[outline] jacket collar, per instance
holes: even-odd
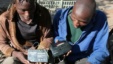
[[[60,14],[60,19],[61,19],[65,20],[60,23],[64,23],[66,21],[66,17],[67,17],[69,11],[72,10],[73,7],[70,7],[66,9],[63,9],[61,15]]]

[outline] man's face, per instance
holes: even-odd
[[[87,10],[80,8],[75,9],[77,8],[73,8],[72,13],[71,12],[70,16],[73,22],[74,27],[76,28],[86,26],[89,22],[91,20],[92,14],[90,14]]]
[[[30,2],[30,3],[25,0],[23,2],[19,2],[18,0],[17,1],[15,4],[16,9],[18,14],[19,14],[21,20],[25,22],[30,21],[33,19],[34,14],[36,7],[36,5],[33,0]],[[32,3],[32,4],[31,5],[31,3]]]

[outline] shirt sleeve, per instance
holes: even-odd
[[[0,51],[4,54],[6,55],[4,56],[11,56],[11,54],[14,49],[15,48],[10,47],[10,45],[8,43],[6,34],[1,25],[0,23]]]
[[[53,26],[54,30],[53,28],[54,32],[54,36],[56,37],[59,36],[58,30],[59,22],[62,10],[61,9],[57,11],[53,19]]]
[[[99,21],[101,22],[99,23],[98,21],[98,25],[97,23],[96,28],[98,31],[94,44],[93,49],[93,51],[88,58],[88,62],[90,62],[92,64],[101,64],[101,62],[105,60],[105,58],[109,56],[109,53],[107,47],[107,42],[109,33],[107,21],[105,20],[107,20],[105,15],[101,14],[100,15],[100,16],[104,16],[105,17],[101,17]],[[100,25],[99,26],[99,24],[100,24]],[[100,27],[101,27],[101,28],[100,29]]]

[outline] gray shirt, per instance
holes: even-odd
[[[25,23],[20,20],[18,20],[17,23],[17,39],[18,39],[22,41],[26,40],[34,43],[35,42],[37,41],[38,35],[37,33],[38,29],[39,29],[37,24],[36,21],[31,22],[33,23],[27,24]]]

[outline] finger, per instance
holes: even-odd
[[[28,55],[28,51],[27,51],[22,54],[27,55]]]
[[[23,62],[26,64],[32,64],[27,60]]]
[[[67,51],[66,57],[67,56],[71,53],[71,49],[68,53]]]
[[[71,49],[67,54],[66,56],[67,56],[71,53]]]
[[[63,55],[64,59],[66,56],[67,55]]]
[[[46,48],[47,52],[49,49],[50,48]]]
[[[36,64],[41,64],[41,62],[37,62]]]
[[[65,43],[57,43],[57,46],[59,46]]]
[[[21,54],[18,58],[22,63],[29,64],[29,61],[25,59],[25,57]]]
[[[46,30],[44,34],[44,39],[46,36],[50,31],[50,28],[49,30]]]
[[[37,63],[39,62],[35,63],[35,64],[39,64]]]
[[[48,63],[43,63],[46,64]]]
[[[55,43],[58,43],[60,41],[56,40],[55,39]]]
[[[24,61],[27,63],[25,64],[31,64],[28,60]]]
[[[35,64],[37,63],[31,62],[28,64]]]
[[[39,64],[42,64],[40,61]]]

